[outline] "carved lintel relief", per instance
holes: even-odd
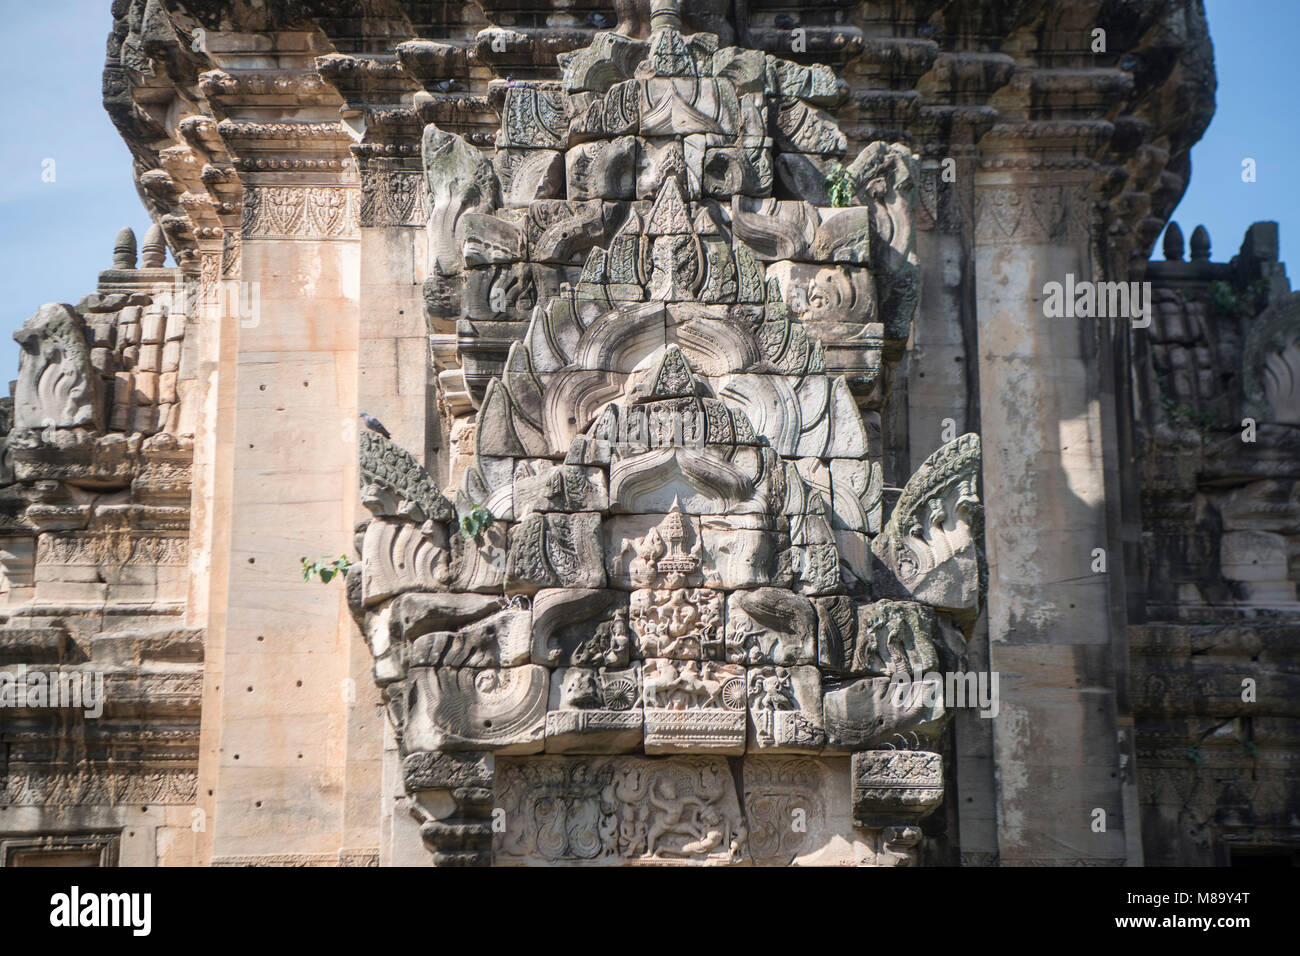
[[[354,186],[322,185],[260,185],[244,187],[241,235],[243,239],[313,240],[358,238],[360,190]]]
[[[349,581],[406,765],[406,787],[426,845],[438,864],[917,864],[921,819],[941,802],[943,780],[929,761],[951,711],[925,691],[963,661],[963,635],[981,602],[979,438],[969,434],[937,451],[915,474],[887,514],[878,442],[870,438],[883,406],[882,354],[907,339],[916,298],[915,161],[902,146],[874,142],[846,167],[853,187],[832,204],[825,178],[848,144],[826,107],[835,101],[834,74],[732,46],[709,32],[683,36],[669,4],[648,38],[600,32],[590,47],[560,56],[561,81],[511,81],[494,90],[503,120],[494,155],[431,123],[422,139],[430,250],[425,305],[433,329],[456,327],[457,360],[473,401],[472,445],[458,487],[444,495],[408,454],[374,433],[362,437],[362,497],[374,516],[357,537],[362,559]]]
[[[373,159],[361,166],[361,190],[359,210],[360,226],[423,226],[429,217],[429,200],[423,170],[410,170],[391,165],[380,159]]]
[[[1092,203],[1090,191],[1086,184],[1043,183],[1029,186],[992,186],[977,189],[975,199],[975,238],[985,243],[1086,241],[1089,235]]]

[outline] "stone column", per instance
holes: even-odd
[[[999,126],[982,141],[983,161],[976,178],[975,256],[981,422],[984,456],[990,666],[1000,677],[1001,711],[994,725],[1000,860],[1008,864],[1123,864],[1130,861],[1125,828],[1137,826],[1123,814],[1114,642],[1124,638],[1114,616],[1108,575],[1092,572],[1093,548],[1108,548],[1109,511],[1114,509],[1115,425],[1102,363],[1109,361],[1110,320],[1044,318],[1044,283],[1091,280],[1092,172],[1088,144],[1109,132],[1104,123],[1059,124],[1039,129],[1029,124]]]

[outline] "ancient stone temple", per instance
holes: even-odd
[[[104,84],[105,105],[134,156],[136,186],[155,223],[141,244],[125,229],[94,291],[75,305],[46,304],[15,334],[23,349],[0,439],[0,865],[54,860],[105,865],[918,865],[1214,863],[1297,852],[1296,652],[1300,538],[1300,325],[1270,224],[1256,224],[1232,264],[1209,263],[1208,236],[1146,262],[1188,180],[1188,151],[1211,117],[1214,77],[1198,3],[820,3],[803,7],[662,0],[556,4],[116,0]],[[1044,303],[1051,282],[1120,288],[1135,310],[1056,318]]]

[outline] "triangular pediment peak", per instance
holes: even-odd
[[[694,398],[705,393],[687,357],[679,346],[670,343],[664,350],[660,358],[638,375],[628,395],[636,403],[678,398]]]
[[[676,177],[667,177],[661,186],[649,213],[646,229],[646,234],[651,236],[688,234],[692,232],[688,210]]]

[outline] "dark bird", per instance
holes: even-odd
[[[391,439],[391,435],[382,423],[375,418],[364,412],[360,412],[359,416],[367,428],[381,435],[386,438]]]
[[[450,92],[456,89],[458,84],[454,79],[445,79],[435,83],[435,87],[438,91],[446,93]]]
[[[780,29],[793,29],[797,25],[795,20],[789,13],[780,13],[776,15],[774,22],[776,27]]]
[[[608,17],[598,12],[590,12],[587,17],[588,22],[594,27],[598,29],[603,29],[609,26],[611,22]]]

